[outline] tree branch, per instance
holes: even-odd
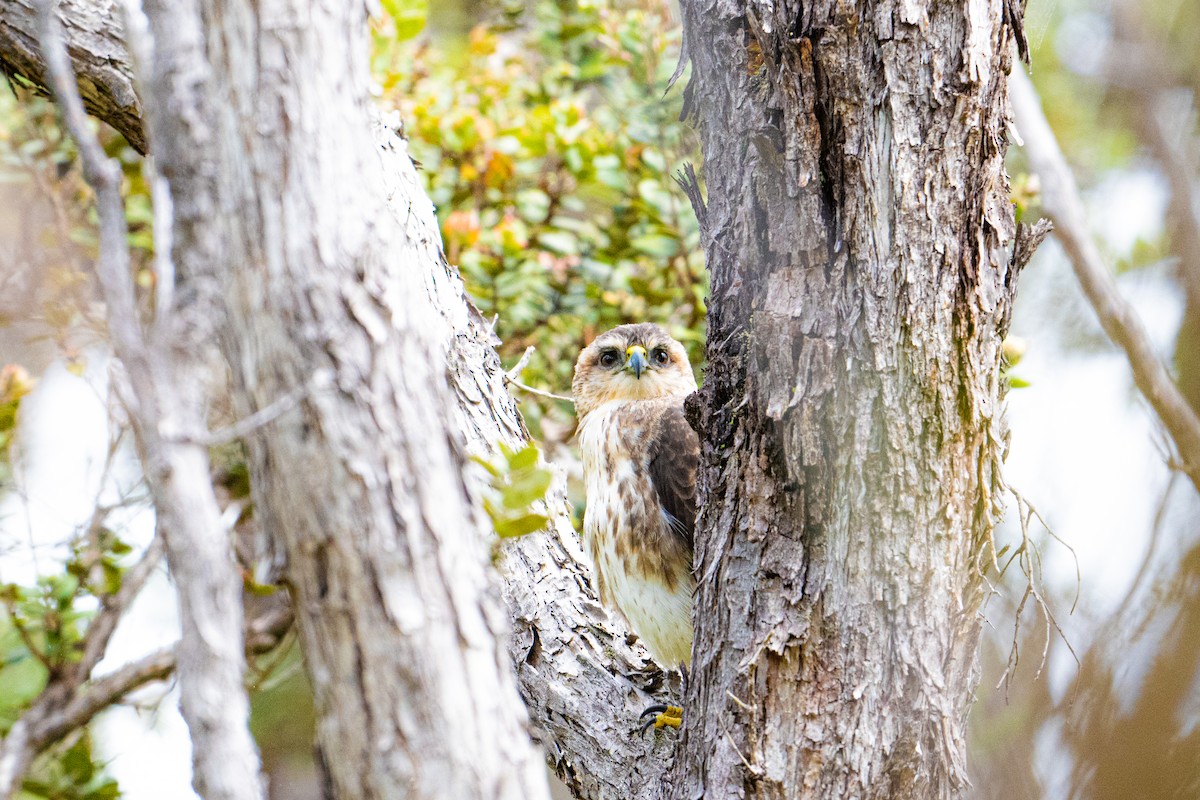
[[[95,191],[100,227],[100,251],[97,267],[113,348],[129,377],[130,414],[142,463],[152,490],[178,596],[183,634],[181,642],[181,707],[193,740],[194,785],[205,800],[258,800],[262,795],[257,749],[248,729],[249,703],[243,683],[244,655],[241,587],[228,534],[220,523],[220,514],[209,482],[207,452],[198,445],[171,442],[168,431],[199,429],[203,420],[198,341],[196,320],[204,316],[178,315],[190,338],[178,332],[147,342],[140,328],[127,248],[120,165],[107,157],[88,123],[66,50],[54,0],[40,0],[38,33],[50,82],[67,127],[78,146],[85,177]],[[98,636],[107,637],[116,621],[102,618]]]
[[[156,535],[138,561],[124,573],[119,590],[114,595],[103,598],[101,608],[88,624],[83,643],[83,655],[75,668],[75,680],[77,684],[87,679],[96,665],[102,659],[112,635],[125,612],[143,587],[162,557],[164,549],[161,537]]]
[[[147,684],[168,678],[177,669],[177,645],[158,650],[102,676],[72,685],[63,683],[48,687],[22,716],[0,744],[0,797],[9,797],[33,758],[43,753],[74,731],[86,725],[98,714]],[[246,631],[247,654],[259,654],[267,652],[277,646],[292,624],[290,608],[281,605],[250,621]]]
[[[1041,180],[1043,206],[1055,224],[1055,232],[1068,256],[1082,289],[1109,338],[1123,349],[1129,361],[1136,384],[1165,427],[1179,453],[1182,470],[1200,492],[1200,420],[1175,385],[1167,369],[1155,352],[1143,325],[1130,305],[1119,295],[1111,274],[1088,231],[1083,204],[1072,174],[1043,113],[1033,86],[1022,70],[1015,70],[1010,83],[1010,94],[1015,116],[1032,168]]]
[[[553,767],[578,797],[657,798],[661,792],[661,777],[669,767],[674,741],[668,734],[645,740],[632,736],[639,712],[650,703],[669,698],[664,676],[621,624],[610,619],[598,603],[583,550],[572,526],[564,488],[559,484],[553,488],[548,502],[554,533],[510,540],[502,544],[504,592],[515,627],[509,647],[529,714]],[[487,453],[501,442],[515,444],[529,438],[517,406],[506,388],[504,371],[494,349],[494,333],[471,303],[456,271],[439,258],[423,277],[424,289],[452,333],[445,342],[459,423],[471,450]],[[133,93],[129,57],[123,49],[105,51],[109,72],[97,72],[89,66],[96,57],[69,25],[70,46],[80,75],[97,84],[99,101],[88,109],[130,138],[132,129],[141,137],[140,106],[131,126],[126,118],[127,107],[112,98]],[[102,40],[120,42],[123,32],[109,0],[69,0],[72,18],[89,19]],[[382,124],[376,132],[393,183],[416,180],[403,143]],[[0,30],[21,25],[25,12],[22,6],[0,3]],[[22,73],[36,80],[42,68],[39,61]],[[435,223],[417,214],[420,224],[431,226],[431,241],[437,241]],[[408,207],[395,211],[401,220],[413,218]],[[0,39],[0,55],[13,47]]]
[[[115,127],[139,153],[146,153],[146,143],[142,131],[141,110],[124,44],[124,32],[114,0],[61,0],[57,14],[65,30],[66,45],[72,59],[78,87],[86,110]],[[18,76],[43,93],[48,93],[51,80],[46,70],[45,61],[38,43],[36,3],[26,0],[6,0],[0,7],[0,72],[10,76]]]

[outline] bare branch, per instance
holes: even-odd
[[[164,550],[161,537],[156,535],[137,563],[126,571],[116,594],[103,599],[101,608],[89,624],[84,639],[84,653],[75,670],[75,679],[78,684],[86,679],[103,656],[109,641],[121,618],[161,560]]]
[[[141,109],[124,45],[124,32],[113,0],[61,0],[59,17],[65,28],[65,38],[79,79],[77,85],[87,111],[113,126],[139,152],[146,153],[146,143],[142,130]],[[38,25],[35,4],[24,2],[0,2],[0,73],[23,78],[40,91],[46,92],[51,83],[41,49],[38,45]]]
[[[553,393],[548,391],[531,387],[519,381],[507,376],[504,382],[526,392],[551,399],[569,402],[574,402],[572,397]]]
[[[174,443],[163,434],[167,430],[198,429],[202,423],[202,384],[196,339],[159,335],[149,344],[141,333],[129,263],[119,163],[107,158],[89,124],[76,86],[53,0],[40,0],[39,35],[47,71],[67,127],[77,143],[87,181],[95,188],[100,226],[99,282],[107,307],[108,326],[114,349],[129,377],[129,409],[143,466],[153,491],[160,526],[168,532],[165,542],[179,598],[183,637],[180,645],[181,707],[193,739],[194,780],[198,793],[210,800],[258,800],[262,795],[257,751],[247,726],[249,706],[243,682],[244,667],[241,592],[231,545],[220,523],[220,514],[208,480],[207,454],[199,445]],[[194,317],[175,324],[193,323],[190,335],[197,336]],[[103,621],[98,636],[111,634]]]
[[[138,689],[152,682],[168,678],[177,668],[177,645],[160,649],[75,688],[66,702],[51,702],[40,708],[31,708],[23,718],[28,720],[27,745],[33,755],[40,754],[74,731],[87,724],[98,714]],[[247,652],[251,654],[265,653],[275,648],[291,628],[292,616],[289,608],[282,606],[252,620],[247,627]]]
[[[40,753],[69,734],[90,722],[92,718],[135,690],[154,681],[164,679],[174,672],[176,665],[176,647],[169,647],[158,650],[136,661],[128,663],[117,670],[80,686],[67,703],[60,706],[29,711],[34,723],[31,727],[30,745],[35,753]]]
[[[526,392],[551,399],[573,402],[573,397],[556,394],[545,390],[536,389],[520,382],[519,378],[521,373],[529,361],[536,348],[532,345],[527,347],[514,367],[505,373],[505,382]]]
[[[98,678],[82,683],[67,677],[51,683],[17,721],[0,743],[0,798],[9,798],[20,784],[20,780],[34,758],[89,722],[98,714],[145,685],[169,677],[177,667],[177,645],[158,650]],[[253,620],[247,626],[247,653],[265,653],[276,647],[292,627],[291,609],[281,603]]]
[[[1073,177],[1044,115],[1032,84],[1022,71],[1016,69],[1010,83],[1010,94],[1017,123],[1024,138],[1027,155],[1042,184],[1042,204],[1056,225],[1056,234],[1066,251],[1085,295],[1109,338],[1124,350],[1131,366],[1136,384],[1169,433],[1179,453],[1183,470],[1200,492],[1200,420],[1177,388],[1155,351],[1141,322],[1132,308],[1118,293],[1110,270],[1104,262],[1088,230],[1082,201]]]
[[[198,444],[207,447],[213,447],[243,438],[295,408],[315,389],[330,386],[333,381],[332,374],[327,371],[317,371],[309,381],[237,422],[212,432],[201,434],[187,434],[176,439],[176,441]]]

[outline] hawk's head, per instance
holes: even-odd
[[[650,323],[621,325],[601,335],[582,351],[577,361],[572,386],[577,415],[581,419],[601,404],[614,400],[642,400],[669,397],[684,397],[696,391],[697,387],[685,349],[660,326]]]

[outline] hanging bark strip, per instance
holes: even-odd
[[[683,17],[693,71],[686,99],[703,141],[707,207],[701,211],[712,283],[706,381],[690,412],[704,442],[697,548],[696,646],[685,717],[684,752],[674,771],[676,797],[837,798],[940,798],[957,796],[966,788],[965,720],[975,682],[983,569],[1000,504],[1003,443],[1001,352],[1019,267],[1009,259],[1016,234],[1004,168],[1008,73],[1019,14],[999,0],[849,4],[831,1],[684,0]]]

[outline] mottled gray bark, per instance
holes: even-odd
[[[98,281],[107,309],[107,324],[113,348],[124,367],[127,380],[118,382],[154,501],[157,520],[176,587],[182,635],[177,651],[181,709],[193,741],[193,785],[205,800],[259,800],[263,795],[258,753],[248,728],[249,704],[245,684],[242,590],[231,541],[212,490],[207,450],[185,436],[203,425],[205,408],[203,383],[206,343],[212,322],[197,306],[160,305],[148,331],[140,323],[131,274],[119,163],[107,157],[88,123],[72,71],[55,0],[42,0],[38,15],[38,41],[47,63],[47,72],[66,127],[77,144],[85,178],[96,193],[99,234]],[[101,614],[94,620],[75,680],[58,686],[60,676],[52,673],[50,690],[63,689],[62,706],[100,658],[116,620]]]
[[[696,564],[699,577],[695,651],[680,758],[674,772],[676,798],[938,798],[958,796],[965,786],[965,719],[975,683],[983,568],[1001,499],[1003,444],[1001,353],[1018,269],[1009,261],[1016,234],[1004,168],[1007,76],[1019,13],[1001,0],[869,3],[733,0],[685,0],[682,11],[693,70],[687,98],[703,142],[708,208],[700,211],[712,281],[706,380],[691,412],[704,441]]]
[[[145,141],[142,131],[140,103],[136,93],[126,51],[118,4],[115,0],[62,0],[58,5],[58,16],[64,27],[64,34],[82,99],[88,112],[103,119],[123,134],[139,152],[145,152]],[[45,91],[50,86],[38,40],[35,0],[5,0],[0,5],[0,72],[14,76]]]
[[[234,406],[246,414],[308,387],[298,409],[283,414],[248,439],[257,514],[286,556],[286,573],[317,708],[317,737],[327,784],[338,798],[534,798],[547,796],[546,782],[501,640],[508,630],[500,604],[486,589],[488,564],[480,515],[463,479],[464,454],[452,425],[441,320],[423,297],[421,264],[438,259],[440,247],[425,223],[431,210],[415,183],[415,172],[386,177],[371,124],[366,7],[359,5],[325,7],[304,2],[146,3],[153,49],[143,65],[149,139],[170,193],[178,296],[186,296],[222,317],[218,340],[232,372]]]
[[[669,765],[674,741],[666,736],[644,740],[630,735],[642,707],[668,696],[662,675],[638,645],[598,606],[561,486],[555,486],[548,505],[554,534],[536,534],[503,544],[500,563],[504,591],[514,628],[506,643],[517,670],[520,690],[551,765],[579,798],[652,798],[661,795],[661,777]],[[372,133],[384,163],[366,174],[387,181],[392,214],[375,218],[376,225],[411,227],[426,245],[422,257],[412,259],[406,268],[422,294],[404,293],[405,299],[427,298],[430,316],[421,318],[424,333],[434,340],[424,357],[436,361],[444,354],[452,394],[441,407],[449,410],[471,449],[484,453],[500,442],[515,443],[527,436],[516,406],[505,385],[491,327],[470,304],[456,271],[447,265],[434,245],[438,232],[431,208],[417,189],[410,159],[392,133],[377,126]],[[176,68],[162,63],[156,71],[163,81],[176,74],[180,89],[161,88],[168,100],[159,113],[191,114],[207,120],[199,100],[183,101],[189,86],[201,87],[205,72],[187,68],[187,47],[198,48],[200,39],[191,26],[181,24],[167,32],[178,44],[158,56],[178,55]],[[126,52],[112,56],[113,70],[102,74],[90,70],[91,58],[76,61],[76,69],[98,81],[118,79],[105,93],[115,95],[131,73]],[[177,159],[174,149],[189,154],[190,141],[175,134],[160,135],[159,161]],[[120,29],[101,2],[86,12],[111,37]],[[25,12],[19,7],[0,4],[0,28]],[[341,751],[326,758],[345,760],[345,769],[365,769],[362,759]],[[120,108],[99,107],[96,114],[120,129]],[[194,276],[186,282],[185,293],[215,292]],[[207,219],[201,208],[183,212],[183,221]],[[270,424],[260,434],[268,443],[280,429]],[[398,679],[385,664],[379,680]],[[191,180],[202,180],[207,170],[197,167]],[[87,46],[84,40],[73,40],[72,52]],[[177,196],[185,176],[175,174]],[[324,707],[325,714],[340,714],[338,707]],[[362,443],[369,451],[380,446],[374,441]],[[200,185],[201,199],[210,190]]]

